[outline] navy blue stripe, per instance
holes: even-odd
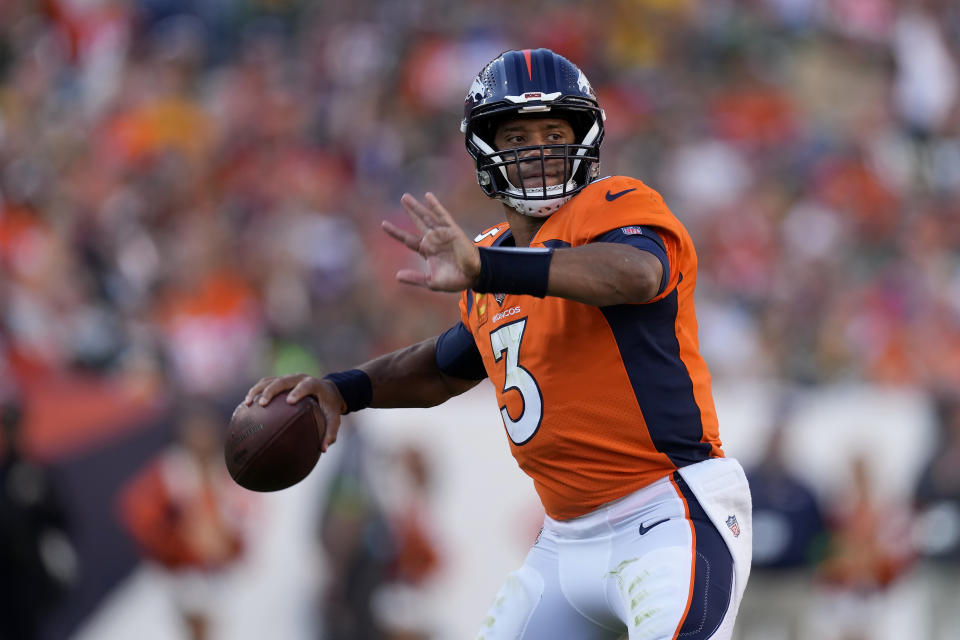
[[[471,312],[474,298],[474,294],[473,290],[467,290],[466,309],[467,317]]]
[[[443,374],[453,377],[469,380],[480,380],[488,377],[482,359],[472,334],[463,323],[459,322],[438,337],[435,349],[435,360],[438,368]]]
[[[542,75],[546,80],[546,93],[551,93],[557,91],[561,81],[559,57],[549,56],[541,50],[535,50],[535,58],[543,70]],[[534,76],[537,77],[536,71]]]
[[[528,91],[529,84],[528,73],[526,66],[525,57],[522,52],[508,57],[514,62],[513,76],[518,82],[518,90],[517,95]],[[508,71],[507,76],[507,88],[509,89],[509,82],[510,76]]]
[[[535,54],[535,50],[531,51],[530,69],[528,70],[525,56],[522,52],[517,56],[519,69],[519,76],[521,79],[521,93],[536,91],[542,91],[544,82],[543,66],[540,62]]]
[[[615,338],[630,381],[653,443],[657,450],[666,454],[674,465],[681,467],[710,458],[711,445],[702,441],[703,431],[700,410],[695,399],[691,378],[680,356],[680,349],[675,330],[677,311],[677,289],[675,288],[658,302],[639,305],[618,305],[601,308]]]
[[[730,603],[733,583],[733,558],[720,533],[709,518],[680,474],[675,472],[673,476],[686,502],[694,528],[696,539],[696,559],[693,579],[694,583],[690,606],[677,637],[686,640],[704,640],[712,637],[722,622]]]
[[[562,241],[562,240],[555,239],[553,240],[548,240],[542,243],[546,248],[568,248],[572,246],[569,242]]]

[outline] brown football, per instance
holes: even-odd
[[[286,402],[286,394],[279,394],[265,406],[259,406],[259,395],[249,407],[241,403],[235,410],[230,420],[224,450],[226,465],[231,476],[239,485],[254,491],[266,492],[284,489],[301,481],[312,471],[320,456],[320,448],[326,427],[315,399],[308,397],[293,405]]]

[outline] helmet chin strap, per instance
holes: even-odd
[[[534,218],[541,218],[548,217],[557,210],[564,204],[572,198],[572,194],[562,197],[544,200],[527,200],[510,196],[497,196],[503,203],[515,210],[522,215]]]

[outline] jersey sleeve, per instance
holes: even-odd
[[[660,292],[647,303],[656,302],[670,293],[678,285],[680,274],[677,266],[682,248],[680,223],[669,209],[660,194],[638,180],[618,176],[596,184],[598,188],[592,192],[583,214],[578,216],[571,227],[573,245],[599,241],[601,237],[618,239],[617,232],[624,236],[643,236],[654,241],[637,240],[645,250],[649,250],[660,259],[664,267],[665,280],[661,281]],[[634,244],[633,240],[625,239],[628,244]]]
[[[665,291],[666,287],[670,280],[670,264],[666,249],[666,245],[657,232],[653,228],[645,226],[628,226],[610,231],[594,239],[593,242],[603,242],[629,245],[652,254],[660,261],[662,268],[661,282],[654,300]]]
[[[481,380],[487,377],[482,358],[472,334],[462,321],[455,325],[439,336],[436,346],[435,357],[438,369],[445,375],[452,377],[469,380]]]

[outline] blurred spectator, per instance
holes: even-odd
[[[484,13],[449,0],[426,0],[394,6],[370,2],[52,2],[3,4],[0,26],[0,261],[11,275],[0,320],[21,353],[47,366],[124,373],[159,369],[213,394],[236,393],[223,371],[248,376],[265,369],[272,341],[296,341],[331,369],[439,331],[456,319],[455,304],[443,297],[396,291],[393,275],[404,256],[387,243],[377,224],[395,215],[400,192],[442,188],[470,232],[493,223],[483,212],[449,96],[464,92],[477,62],[519,44],[550,46],[584,66],[607,105],[610,166],[630,167],[667,196],[697,241],[701,257],[706,353],[720,376],[767,375],[822,384],[848,378],[928,386],[960,359],[960,306],[940,301],[944,291],[958,291],[960,126],[957,11],[952,3],[820,2],[801,0],[737,3],[618,1],[613,20],[568,1],[537,13],[507,1]],[[909,299],[890,274],[913,273]],[[394,312],[387,318],[370,301],[385,296]],[[610,35],[603,47],[589,46],[601,33]],[[424,79],[439,92],[423,93]]]
[[[909,534],[910,512],[897,504],[881,504],[875,497],[875,488],[870,476],[867,458],[857,456],[850,461],[850,487],[832,506],[828,520],[830,540],[825,556],[818,567],[819,593],[811,617],[814,637],[830,640],[873,640],[884,636],[884,613],[893,603],[889,596],[893,584],[903,576],[913,559],[913,545]]]
[[[960,566],[960,397],[944,396],[940,399],[939,410],[940,438],[931,458],[921,474],[915,495],[918,514],[917,541],[920,552],[925,559],[924,573],[929,581],[927,587],[930,606],[931,640],[944,640],[955,635],[960,625]]]
[[[0,392],[0,639],[33,640],[40,638],[43,620],[60,601],[77,579],[77,558],[70,538],[67,512],[48,468],[40,463],[24,457],[21,427],[25,408],[15,393],[3,388]]]
[[[249,525],[252,494],[240,488],[228,475],[223,458],[220,433],[226,417],[206,401],[187,401],[180,411],[176,441],[121,489],[119,504],[122,522],[139,547],[145,559],[155,565],[171,604],[182,619],[186,636],[192,640],[207,640],[213,637],[216,617],[224,591],[231,577],[230,570],[243,557]]]
[[[493,29],[488,16],[445,0],[402,5],[284,2],[207,3],[139,1],[130,3],[6,3],[0,23],[0,259],[12,275],[2,320],[20,351],[45,364],[112,372],[161,368],[214,394],[235,392],[219,371],[261,372],[274,338],[302,343],[329,369],[432,332],[456,316],[445,298],[394,293],[392,275],[399,257],[377,228],[380,218],[394,216],[401,191],[442,187],[475,230],[487,226],[459,135],[459,116],[442,96],[464,91],[469,69],[514,42],[547,45],[578,60],[608,99],[611,160],[634,168],[669,198],[701,246],[705,328],[727,327],[706,338],[719,375],[771,375],[817,383],[847,378],[926,385],[946,369],[925,342],[912,346],[910,335],[929,333],[929,315],[937,315],[935,344],[960,345],[960,307],[939,308],[938,295],[957,288],[958,233],[925,233],[930,220],[957,220],[960,162],[956,9],[947,3],[773,1],[757,3],[617,2],[613,36],[598,48],[586,44],[610,28],[601,14],[564,1],[532,21],[521,6],[498,1],[496,11],[510,27]],[[887,274],[909,268],[923,281],[906,307]],[[363,292],[383,286],[395,312],[388,320],[375,312]],[[427,74],[442,92],[426,96],[420,88]],[[722,347],[731,330],[743,350]]]
[[[328,489],[321,525],[321,541],[328,558],[329,572],[323,606],[324,638],[363,638],[391,640],[428,640],[436,635],[434,602],[428,588],[441,567],[441,553],[433,529],[430,502],[431,467],[424,454],[410,445],[383,455],[373,449],[357,428],[342,431],[337,447],[342,447],[337,470]]]
[[[327,491],[326,502],[320,525],[320,541],[328,559],[325,591],[321,605],[323,637],[330,640],[375,639],[386,637],[386,632],[373,610],[374,595],[388,578],[395,555],[396,543],[387,518],[375,494],[370,476],[369,446],[359,431],[347,428],[343,430],[337,444],[340,450],[337,469]]]
[[[901,11],[896,20],[892,35],[892,51],[897,64],[897,74],[894,85],[896,104],[900,116],[913,132],[924,137],[938,131],[948,119],[956,100],[958,91],[957,70],[936,19],[922,8],[907,4]]]
[[[787,467],[789,416],[788,408],[785,403],[779,410],[759,465],[748,471],[752,497],[754,531],[751,576],[737,621],[738,637],[747,640],[801,640],[806,637],[806,622],[810,614],[810,596],[813,584],[813,571],[826,550],[827,532],[818,499],[810,486]]]
[[[431,580],[435,578],[441,566],[441,555],[436,536],[433,532],[433,517],[430,502],[432,469],[426,456],[413,445],[406,445],[395,453],[399,468],[389,479],[398,495],[388,500],[389,523],[394,539],[394,555],[388,576],[376,596],[375,609],[386,631],[385,637],[391,640],[429,640],[439,631],[434,628],[436,616],[428,588]]]

